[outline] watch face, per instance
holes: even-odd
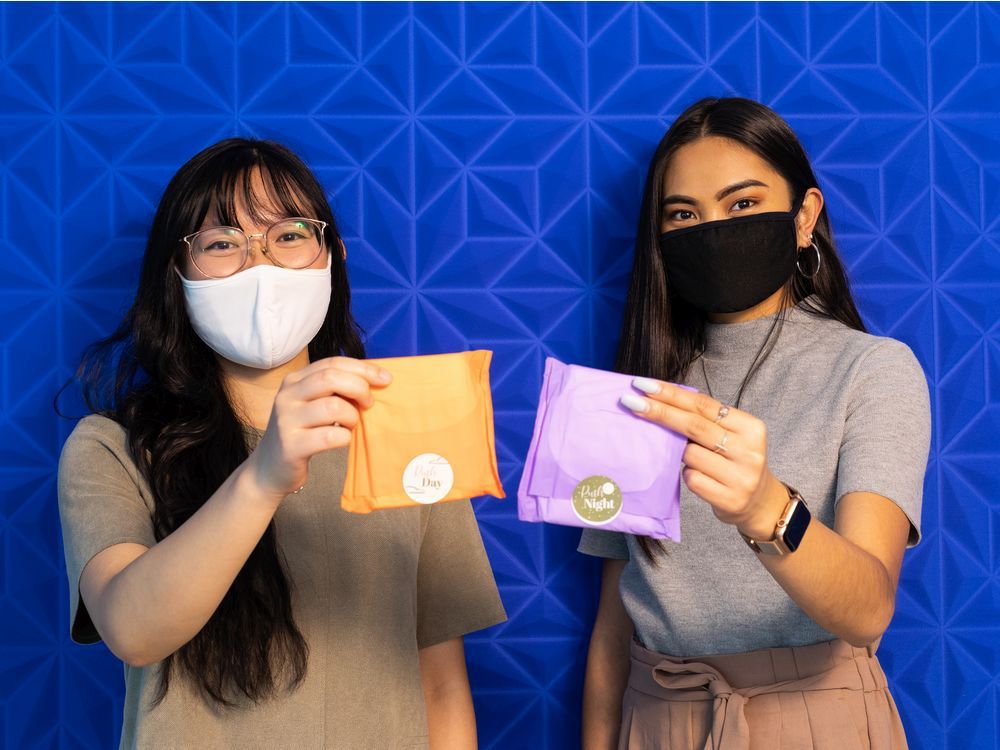
[[[804,503],[798,502],[788,522],[788,524],[782,536],[784,542],[790,552],[794,552],[799,546],[811,519],[811,515]]]

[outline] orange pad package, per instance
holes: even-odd
[[[386,388],[372,388],[374,405],[362,411],[351,442],[341,507],[349,512],[364,513],[379,509],[419,505],[489,494],[502,499],[505,495],[498,475],[489,371],[492,351],[480,350],[468,352],[368,360],[388,370],[394,379]]]

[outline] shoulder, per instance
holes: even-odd
[[[858,384],[875,375],[926,387],[926,377],[918,359],[909,345],[897,339],[854,329],[838,320],[799,310],[789,319],[795,338],[816,364],[831,372],[847,370],[850,382]]]
[[[895,370],[901,375],[922,380],[926,379],[922,367],[910,346],[903,342],[893,338],[868,334],[860,334],[865,338],[862,342],[863,348],[863,353],[859,360],[859,374],[882,370]]]
[[[865,334],[866,346],[854,365],[849,390],[849,415],[864,421],[871,421],[875,413],[884,413],[885,418],[895,420],[911,438],[929,431],[930,413],[930,397],[927,377],[915,354],[907,344],[892,338]]]
[[[126,430],[121,424],[105,416],[93,413],[81,419],[68,437],[62,448],[59,465],[59,471],[61,476],[79,471],[88,471],[97,469],[109,460],[119,463],[132,473],[135,467],[129,450]]]
[[[109,417],[99,414],[90,414],[79,420],[70,437],[78,439],[98,439],[125,440],[126,433],[123,426]]]
[[[842,405],[844,419],[855,429],[875,429],[884,435],[888,429],[884,420],[892,421],[905,438],[921,442],[929,432],[931,416],[930,396],[927,376],[916,355],[909,345],[897,339],[856,330],[836,320],[825,319],[815,325],[809,346],[821,353],[813,355],[803,351],[830,398]]]
[[[63,451],[64,455],[90,446],[101,445],[111,449],[124,449],[127,444],[127,435],[123,426],[110,418],[99,414],[91,414],[82,418],[74,428],[64,444]]]
[[[849,332],[845,337],[844,352],[850,365],[852,388],[856,390],[882,386],[909,392],[915,389],[927,391],[927,379],[921,364],[910,346],[897,339],[854,330],[843,326]]]

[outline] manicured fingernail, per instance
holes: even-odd
[[[624,394],[620,399],[621,404],[634,412],[642,413],[648,411],[649,407],[648,402],[641,397],[631,394]]]
[[[388,371],[384,369],[380,369],[378,373],[378,378],[381,382],[385,383],[389,383],[392,379],[392,375]]]
[[[648,394],[657,394],[660,390],[660,386],[655,380],[643,377],[634,377],[631,384],[638,390]]]

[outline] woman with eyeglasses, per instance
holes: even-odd
[[[167,186],[152,223],[134,303],[116,333],[88,350],[80,369],[90,410],[65,443],[59,467],[59,500],[70,589],[72,637],[83,644],[102,640],[126,665],[122,747],[473,748],[476,730],[461,636],[506,619],[469,501],[354,515],[340,509],[351,428],[392,374],[364,361],[364,350],[351,312],[345,249],[323,190],[304,162],[273,142],[230,139],[205,149],[182,167]]]
[[[903,728],[875,651],[892,615],[904,550],[917,543],[930,432],[928,385],[919,363],[905,343],[866,333],[837,253],[822,193],[804,150],[788,124],[766,106],[746,99],[728,98],[697,101],[672,124],[653,155],[645,187],[616,368],[638,376],[621,403],[637,415],[688,437],[681,487],[681,543],[587,529],[579,550],[604,558],[599,608],[591,639],[585,679],[583,745],[586,750],[801,748],[889,750],[907,746]],[[671,382],[694,386],[700,393],[677,388]]]

